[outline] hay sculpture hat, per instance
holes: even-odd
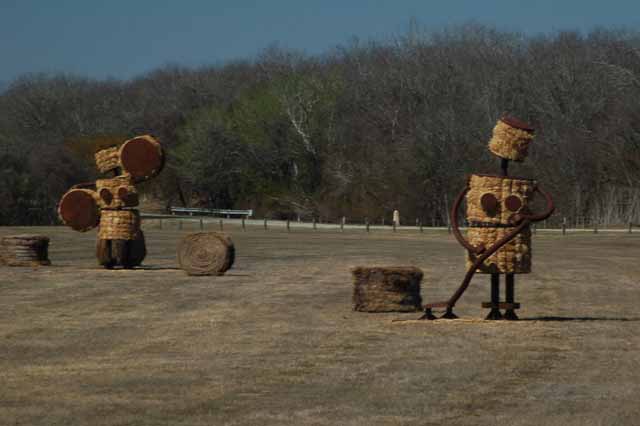
[[[526,158],[528,151],[528,147],[534,136],[534,128],[522,121],[514,117],[504,115],[499,120],[493,130],[493,135],[488,145],[490,151],[499,157],[510,160],[521,162]]]

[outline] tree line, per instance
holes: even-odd
[[[315,218],[329,222],[345,216],[351,221],[379,221],[398,208],[405,222],[418,218],[426,224],[446,224],[450,205],[471,172],[498,172],[500,162],[485,148],[497,119],[506,111],[532,124],[537,130],[527,161],[511,166],[512,174],[536,178],[556,198],[557,212],[553,219],[606,225],[640,221],[640,34],[630,31],[600,29],[585,33],[568,31],[532,36],[471,24],[435,32],[413,29],[390,40],[362,42],[354,39],[321,55],[310,55],[271,45],[254,58],[199,68],[166,66],[131,80],[99,81],[67,74],[28,74],[15,79],[0,96],[0,225],[56,223],[56,202],[71,185],[97,178],[91,155],[97,145],[110,141],[122,141],[136,134],[149,133],[160,139],[169,154],[166,168],[156,180],[140,186],[145,198],[159,209],[179,205],[219,208],[252,208],[260,216],[279,218]]]

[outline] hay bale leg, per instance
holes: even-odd
[[[136,238],[130,241],[129,244],[128,261],[131,267],[138,266],[141,264],[146,256],[146,247],[144,235],[142,230],[140,230],[137,235]]]
[[[111,255],[111,240],[105,239],[98,239],[96,249],[96,256],[99,264],[107,269],[111,269],[115,266],[116,262]]]
[[[353,296],[353,310],[367,312],[414,312],[422,310],[422,302],[420,292],[420,283],[424,274],[420,269],[413,267],[357,267],[352,270],[354,287]]]

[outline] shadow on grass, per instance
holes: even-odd
[[[542,317],[537,317],[521,318],[520,321],[545,321],[554,322],[577,321],[608,321],[631,322],[635,322],[640,321],[640,318],[634,317],[630,318],[618,317],[571,317],[549,316],[540,316]]]

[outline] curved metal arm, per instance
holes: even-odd
[[[550,195],[539,187],[537,185],[533,192],[540,192],[545,198],[547,205],[546,210],[539,214],[533,214],[529,215],[523,214],[518,214],[519,218],[518,223],[522,220],[528,220],[532,222],[536,222],[547,219],[550,215],[554,212],[555,208],[553,200]]]
[[[459,229],[458,218],[458,211],[461,204],[465,196],[470,189],[468,185],[459,193],[452,207],[450,215],[453,233],[458,242],[466,249],[471,252],[476,254],[480,253],[484,250],[484,246],[476,247],[472,246],[464,237],[461,233]]]

